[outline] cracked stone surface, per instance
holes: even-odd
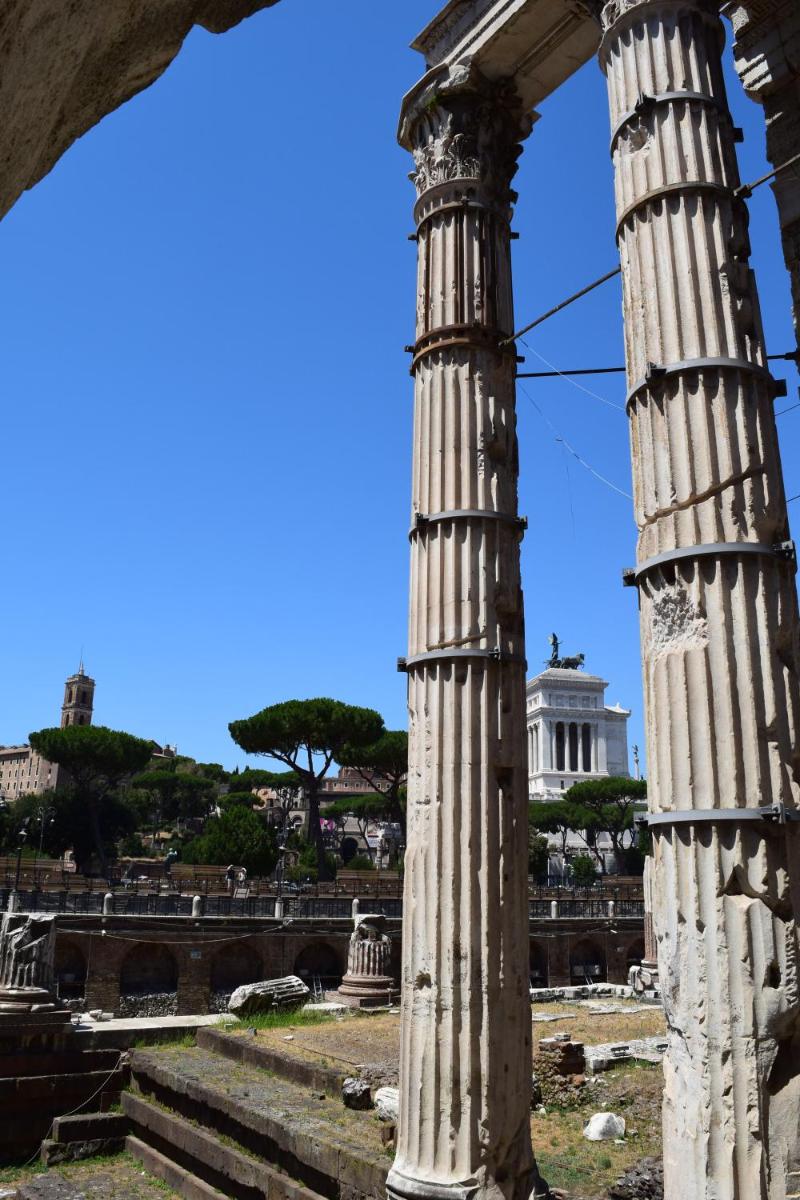
[[[221,33],[278,0],[4,0],[0,17],[0,159],[0,217],[4,216],[22,193],[44,177],[73,142],[114,109],[154,82],[167,69],[195,24],[213,33]]]
[[[645,570],[639,588],[651,811],[687,813],[687,821],[654,826],[653,923],[668,1032],[664,1110],[664,1175],[667,1200],[786,1200],[800,1161],[797,1115],[800,1096],[798,941],[798,825],[771,826],[751,810],[774,805],[798,808],[798,607],[793,569],[771,550],[788,537],[788,521],[778,441],[744,206],[736,192],[740,182],[721,62],[723,39],[716,0],[610,0],[603,9],[604,39],[601,57],[610,95],[620,253],[622,265],[638,561],[684,553]],[[636,109],[641,96],[661,97],[656,104]]]
[[[401,121],[401,143],[413,154],[418,255],[415,397],[408,681],[409,714],[408,835],[405,865],[399,1120],[396,1158],[387,1185],[390,1196],[522,1200],[543,1193],[530,1142],[531,1039],[524,827],[527,820],[524,630],[520,567],[517,483],[518,473],[513,349],[501,344],[513,330],[509,220],[516,160],[531,124],[514,94],[466,67],[407,101]]]

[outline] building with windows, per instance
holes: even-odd
[[[65,693],[61,713],[61,728],[71,725],[90,725],[92,721],[95,681],[85,674],[82,659],[78,672],[67,679],[65,683]]]
[[[587,674],[577,667],[552,665],[527,683],[527,723],[530,799],[540,801],[557,798],[575,783],[592,778],[629,775],[627,725],[630,711],[618,706],[608,707],[604,701],[608,682],[598,676]]]
[[[36,794],[63,786],[67,779],[64,769],[45,760],[28,745],[0,746],[0,801],[11,802],[24,795]],[[90,725],[92,720],[95,680],[86,675],[82,660],[78,672],[68,678],[65,683],[64,699],[61,710],[61,728],[71,725]]]

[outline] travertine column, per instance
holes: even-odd
[[[514,348],[500,343],[513,331],[510,258],[511,178],[529,122],[509,90],[465,69],[452,76],[440,69],[405,100],[400,142],[414,154],[418,253],[417,336],[414,353],[415,402],[408,697],[410,716],[407,853],[405,875],[398,1153],[387,1183],[392,1197],[488,1197],[524,1200],[541,1189],[530,1144],[531,1029],[528,990],[526,715],[523,610],[520,584]]]
[[[769,819],[768,806],[797,815],[798,615],[792,563],[779,548],[789,534],[773,408],[774,385],[766,369],[757,293],[750,267],[746,205],[735,193],[739,180],[721,67],[723,32],[714,0],[616,0],[604,6],[601,60],[609,86],[623,283],[636,518],[639,529],[638,568],[651,816],[654,839],[654,920],[661,984],[669,1027],[664,1114],[665,1183],[667,1200],[777,1200],[797,1191],[799,1086],[797,945],[798,825]]]
[[[734,49],[737,69],[747,94],[763,105],[766,124],[766,146],[768,159],[776,170],[800,154],[800,6],[796,0],[733,0],[722,7],[732,19],[736,39]],[[777,201],[785,259],[791,278],[796,332],[800,338],[800,162],[782,171],[771,185]]]

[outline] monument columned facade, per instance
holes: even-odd
[[[625,777],[629,774],[627,724],[631,712],[619,705],[609,706],[604,702],[608,683],[600,677],[574,668],[565,667],[556,655],[545,670],[528,681],[526,687],[529,798],[533,801],[556,799],[574,784],[586,780],[610,776]]]

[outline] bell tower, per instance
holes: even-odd
[[[91,725],[92,719],[95,681],[85,674],[83,661],[81,660],[78,672],[67,679],[65,683],[65,691],[61,714],[61,728],[71,725]]]

